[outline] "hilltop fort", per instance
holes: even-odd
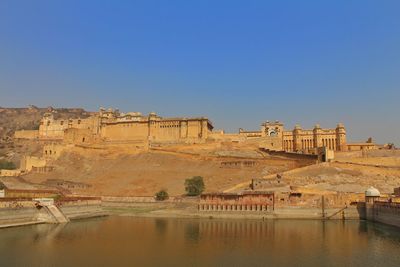
[[[63,188],[74,194],[120,196],[151,196],[164,187],[172,195],[180,195],[184,193],[183,181],[190,176],[203,175],[207,192],[230,191],[239,191],[250,187],[259,189],[280,187],[278,191],[284,190],[291,192],[290,186],[311,187],[310,191],[362,192],[366,186],[374,185],[385,193],[391,191],[400,181],[397,169],[392,167],[397,165],[397,150],[389,151],[369,140],[365,142],[347,143],[347,130],[341,122],[331,128],[324,128],[317,124],[312,129],[305,129],[298,125],[288,130],[281,121],[263,121],[258,130],[246,130],[241,128],[235,133],[227,133],[223,130],[215,130],[212,121],[206,117],[163,117],[153,112],[146,115],[136,112],[121,112],[116,109],[101,109],[97,112],[88,112],[81,109],[71,109],[39,108],[32,106],[24,109],[0,109],[0,120],[4,135],[1,151],[3,160],[14,161],[16,169],[1,169],[0,180],[9,188]]]
[[[336,151],[371,149],[377,147],[372,143],[360,143],[356,146],[346,143],[346,128],[340,123],[334,128],[328,129],[322,128],[317,123],[313,129],[303,129],[297,124],[293,130],[286,130],[283,123],[276,121],[272,122],[268,121],[262,123],[259,131],[247,131],[240,128],[237,134],[226,134],[223,130],[213,131],[214,127],[211,121],[206,117],[189,118],[185,117],[171,118],[164,118],[153,112],[146,116],[138,112],[122,113],[118,110],[101,108],[99,112],[93,113],[88,118],[62,118],[56,119],[53,112],[46,112],[40,122],[39,130],[23,130],[15,132],[15,138],[22,139],[35,139],[83,145],[100,144],[135,143],[141,147],[147,147],[153,145],[188,144],[196,144],[210,142],[244,142],[249,141],[256,142],[262,148],[274,151],[280,151],[315,154],[318,148],[325,147],[329,150]]]

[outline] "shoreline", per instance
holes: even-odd
[[[100,213],[98,209],[92,212],[88,212],[67,216],[72,221],[87,219],[112,216],[145,218],[171,218],[194,219],[217,219],[240,220],[318,220],[322,221],[333,220],[362,220],[358,217],[354,216],[349,216],[344,219],[338,217],[327,219],[322,217],[313,210],[313,214],[305,212],[307,209],[301,211],[303,212],[288,216],[285,213],[269,212],[260,213],[254,212],[243,213],[237,212],[226,213],[222,212],[201,212],[193,210],[177,209],[170,209],[166,207],[152,207],[150,205],[145,209],[141,208],[143,205],[138,206],[122,206],[104,207]],[[3,215],[8,217],[5,223],[0,223],[0,229],[23,226],[49,223],[39,219],[17,219],[15,215],[16,210],[9,210],[7,215],[7,211],[3,211]]]
[[[229,210],[221,211],[210,211],[198,210],[196,202],[182,202],[178,203],[164,202],[97,202],[90,203],[78,203],[61,206],[60,209],[70,221],[100,217],[111,216],[146,218],[171,218],[194,219],[214,219],[237,220],[308,220],[331,221],[360,220],[374,221],[385,224],[399,227],[399,225],[388,223],[382,220],[373,220],[360,213],[360,208],[357,206],[349,206],[345,209],[335,208],[327,208],[323,210],[319,207],[279,206],[272,211],[233,211]],[[44,219],[43,215],[43,211],[39,210],[34,207],[26,207],[24,208],[16,208],[0,209],[0,229],[12,227],[32,225],[44,223],[52,223]]]
[[[327,216],[323,217],[320,208],[301,208],[295,207],[278,208],[273,211],[264,212],[250,211],[245,212],[231,211],[199,211],[192,206],[184,208],[171,207],[168,205],[163,206],[140,203],[126,205],[116,206],[116,205],[104,207],[104,210],[109,212],[111,215],[136,217],[173,218],[202,218],[211,219],[215,218],[228,219],[249,219],[266,220],[289,219],[323,220],[359,220],[361,219],[356,207],[350,207],[343,212],[329,218]],[[327,209],[325,215],[334,214],[339,208]]]

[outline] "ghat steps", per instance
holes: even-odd
[[[69,219],[63,214],[59,208],[54,205],[47,205],[49,206],[44,206],[44,207],[48,213],[52,216],[56,224],[57,223],[65,223],[69,222]]]

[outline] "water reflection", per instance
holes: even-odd
[[[185,226],[185,239],[189,242],[193,242],[197,243],[199,241],[200,233],[200,224],[197,222],[187,222]]]
[[[356,221],[330,221],[326,222],[285,220],[267,221],[245,220],[133,218],[129,217],[111,217],[106,218],[74,222],[64,225],[40,225],[0,230],[0,266],[209,266],[378,266],[400,266],[400,233],[396,228]]]

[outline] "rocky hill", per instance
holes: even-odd
[[[36,144],[24,141],[17,141],[13,139],[14,132],[17,130],[31,130],[38,129],[40,121],[43,116],[46,112],[53,111],[56,118],[84,118],[89,117],[90,113],[81,108],[52,108],[54,107],[41,108],[34,106],[30,106],[25,108],[6,108],[0,107],[0,158],[4,158],[18,163],[20,154],[29,151],[34,152],[38,144]]]

